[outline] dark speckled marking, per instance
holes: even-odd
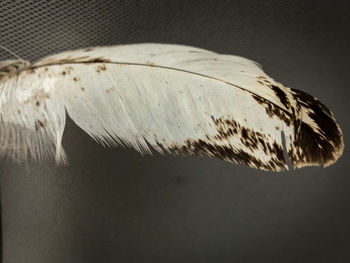
[[[290,116],[279,107],[275,105],[261,97],[254,95],[251,96],[261,105],[264,106],[266,112],[270,118],[274,117],[274,116],[283,121],[288,126],[290,126],[292,124],[292,120],[291,116]]]
[[[65,67],[67,68],[65,69],[68,75],[72,72],[70,71],[73,71],[75,69],[71,66],[67,66],[69,67]]]
[[[107,69],[105,64],[101,64],[103,65],[98,65],[96,68],[96,72],[100,73],[102,71],[106,71],[106,69]]]
[[[106,89],[106,93],[110,93],[115,91],[116,90],[114,86],[111,87]]]
[[[285,169],[284,161],[281,161],[285,159],[277,159],[283,157],[283,150],[281,155],[279,154],[278,157],[271,160],[265,163],[256,158],[249,153],[244,151],[241,149],[234,149],[230,146],[224,145],[220,145],[212,141],[196,140],[191,140],[189,139],[185,141],[184,145],[178,145],[174,144],[170,146],[167,150],[172,153],[179,154],[185,154],[203,156],[211,157],[215,157],[219,159],[228,160],[233,162],[266,170],[281,170]],[[161,143],[158,142],[158,146],[162,146],[163,150],[164,148]],[[282,151],[277,151],[280,153]]]
[[[292,89],[292,94],[302,108],[303,107],[309,112],[307,113],[317,126],[320,132],[316,131],[305,122],[301,122],[294,144],[295,149],[300,150],[295,154],[291,149],[288,154],[292,162],[296,164],[310,163],[327,164],[333,162],[342,150],[343,144],[342,134],[340,129],[333,118],[332,119],[333,114],[326,106],[310,95],[300,90]]]
[[[276,96],[277,97],[278,97],[280,101],[287,109],[290,108],[290,104],[291,105],[286,94],[283,90],[282,88],[275,84],[273,84],[263,76],[258,76],[257,78],[257,82],[262,85],[270,88],[273,90]]]
[[[36,68],[32,67],[30,68],[26,71],[30,74],[35,74]]]
[[[35,125],[35,130],[37,130],[37,132],[40,128],[44,128],[46,126],[47,122],[47,120],[42,121],[38,120],[36,120]]]
[[[287,108],[291,107],[290,106],[290,103],[285,92],[279,87],[275,85],[273,85],[271,84],[270,86],[275,93],[276,95],[284,106]]]
[[[227,160],[232,162],[255,167],[266,170],[282,170],[286,169],[286,164],[283,153],[283,149],[276,142],[271,145],[266,139],[267,139],[265,135],[244,127],[235,121],[222,118],[215,119],[212,115],[212,118],[217,128],[217,134],[214,136],[210,136],[206,135],[206,140],[200,139],[198,140],[188,139],[182,144],[173,144],[168,146],[160,142],[156,139],[158,148],[162,151],[177,154],[184,154],[204,156]],[[243,145],[254,152],[256,150],[260,147],[266,154],[271,156],[271,160],[267,162],[263,162],[242,149],[236,149],[226,143],[228,138],[231,137],[239,137]]]

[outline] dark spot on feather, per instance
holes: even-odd
[[[106,67],[105,64],[101,64],[103,65],[98,65],[96,69],[96,72],[100,73],[102,71],[106,71]]]
[[[85,91],[85,88],[83,87],[80,88],[82,89],[80,90]]]
[[[72,72],[70,71],[73,71],[74,68],[72,66],[68,66],[68,68],[67,66],[65,70],[68,75]]]
[[[275,117],[285,122],[286,125],[289,126],[292,124],[292,118],[284,111],[281,108],[270,102],[261,97],[254,95],[252,95],[252,96],[258,103],[264,107],[267,114],[270,118]]]
[[[276,156],[278,160],[283,160],[285,164],[285,160],[283,152],[283,148],[275,142],[273,144],[273,148],[270,151],[274,153]]]
[[[263,105],[267,103],[269,102],[267,101],[261,97],[260,97],[256,95],[252,95],[255,100],[260,104]]]
[[[67,74],[65,73],[67,72],[63,71],[60,73],[64,76]]]
[[[37,124],[38,123],[40,127],[44,127],[44,123],[39,120],[37,120]]]
[[[35,130],[37,130],[37,131],[41,128],[45,127],[47,123],[47,120],[43,120],[45,121],[43,122],[39,120],[36,120],[35,125]]]
[[[271,84],[270,86],[275,93],[276,95],[284,106],[287,108],[291,107],[290,106],[290,103],[285,92],[280,88],[278,86],[274,85]]]
[[[80,77],[76,76],[78,77],[73,77],[73,79],[75,82],[80,81]]]
[[[270,88],[274,91],[275,94],[279,99],[283,106],[284,105],[287,109],[290,107],[290,103],[286,94],[281,87],[277,87],[279,86],[273,84],[267,79],[263,76],[258,76],[257,78],[257,82],[260,84]]]
[[[107,94],[108,93],[113,92],[115,91],[115,87],[113,86],[110,88],[106,89]]]
[[[32,67],[28,68],[27,72],[30,74],[35,74],[35,72],[36,68]]]
[[[88,48],[84,49],[84,52],[89,52],[95,50],[92,48]]]
[[[40,102],[38,101],[36,101],[35,105],[39,107],[40,106]]]
[[[48,72],[48,67],[46,67],[44,68],[45,72]]]

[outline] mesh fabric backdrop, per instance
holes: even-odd
[[[163,156],[159,155],[143,157],[131,149],[106,149],[96,143],[71,122],[68,122],[63,143],[71,164],[67,167],[58,167],[51,163],[29,163],[18,165],[1,163],[1,190],[3,262],[49,263],[66,262],[295,262],[350,262],[350,202],[349,155],[346,147],[343,157],[330,168],[306,168],[287,173],[268,173],[206,158]],[[192,45],[222,53],[236,54],[260,62],[270,76],[288,86],[303,90],[317,97],[333,110],[344,133],[345,145],[349,136],[349,54],[350,8],[349,1],[245,1],[164,1],[156,0],[138,1],[134,0],[104,1],[21,1],[0,1],[0,43],[25,59],[32,60],[60,51],[91,46],[147,42],[174,43]],[[10,58],[10,54],[0,51],[0,60]]]

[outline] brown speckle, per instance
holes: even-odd
[[[98,65],[96,69],[96,72],[100,73],[102,71],[106,71],[106,65],[104,64],[100,65]]]
[[[80,90],[85,91],[85,88],[83,87],[80,88],[82,89]]]
[[[292,120],[290,116],[283,110],[279,107],[265,99],[256,95],[252,95],[252,96],[258,103],[264,107],[267,114],[270,118],[274,117],[274,116],[281,120],[285,122],[287,126],[290,126],[292,122]]]
[[[75,82],[80,81],[80,77],[78,76],[74,77],[73,78],[73,79]]]
[[[66,66],[66,70],[67,74],[70,74],[72,70],[73,72],[74,68],[72,66],[68,66],[67,68]]]
[[[280,101],[287,109],[290,107],[290,103],[286,94],[281,86],[283,85],[279,84],[273,84],[263,76],[258,76],[257,78],[257,82],[260,84],[265,86],[268,87],[273,90],[276,96]]]
[[[35,70],[37,70],[33,67],[29,68],[28,68],[27,72],[30,74],[35,74]]]
[[[47,124],[47,120],[42,121],[40,120],[36,120],[35,125],[35,130],[37,130],[37,132],[40,128],[44,128],[46,125]]]
[[[110,88],[106,89],[107,94],[108,93],[113,92],[115,91],[115,87],[113,86]]]
[[[283,106],[284,105],[287,109],[288,108],[290,107],[290,103],[285,92],[282,90],[283,89],[275,85],[270,84],[272,85],[269,85],[281,102]]]

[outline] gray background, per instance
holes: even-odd
[[[106,149],[96,143],[71,122],[68,123],[64,138],[64,146],[70,158],[69,167],[57,167],[50,163],[11,165],[1,162],[1,190],[3,257],[5,263],[16,262],[36,263],[47,262],[223,262],[350,262],[350,201],[349,156],[347,147],[340,161],[328,168],[306,168],[287,173],[268,173],[206,158],[163,156],[159,155],[144,157],[129,149]],[[346,144],[349,133],[349,57],[350,1],[272,1],[155,1],[120,0],[116,1],[0,1],[0,43],[26,59],[34,60],[46,55],[64,50],[99,45],[142,42],[178,43],[202,47],[222,53],[237,54],[260,62],[269,75],[288,86],[303,90],[317,97],[333,110],[343,130]],[[0,50],[0,59],[10,58],[8,54]]]

